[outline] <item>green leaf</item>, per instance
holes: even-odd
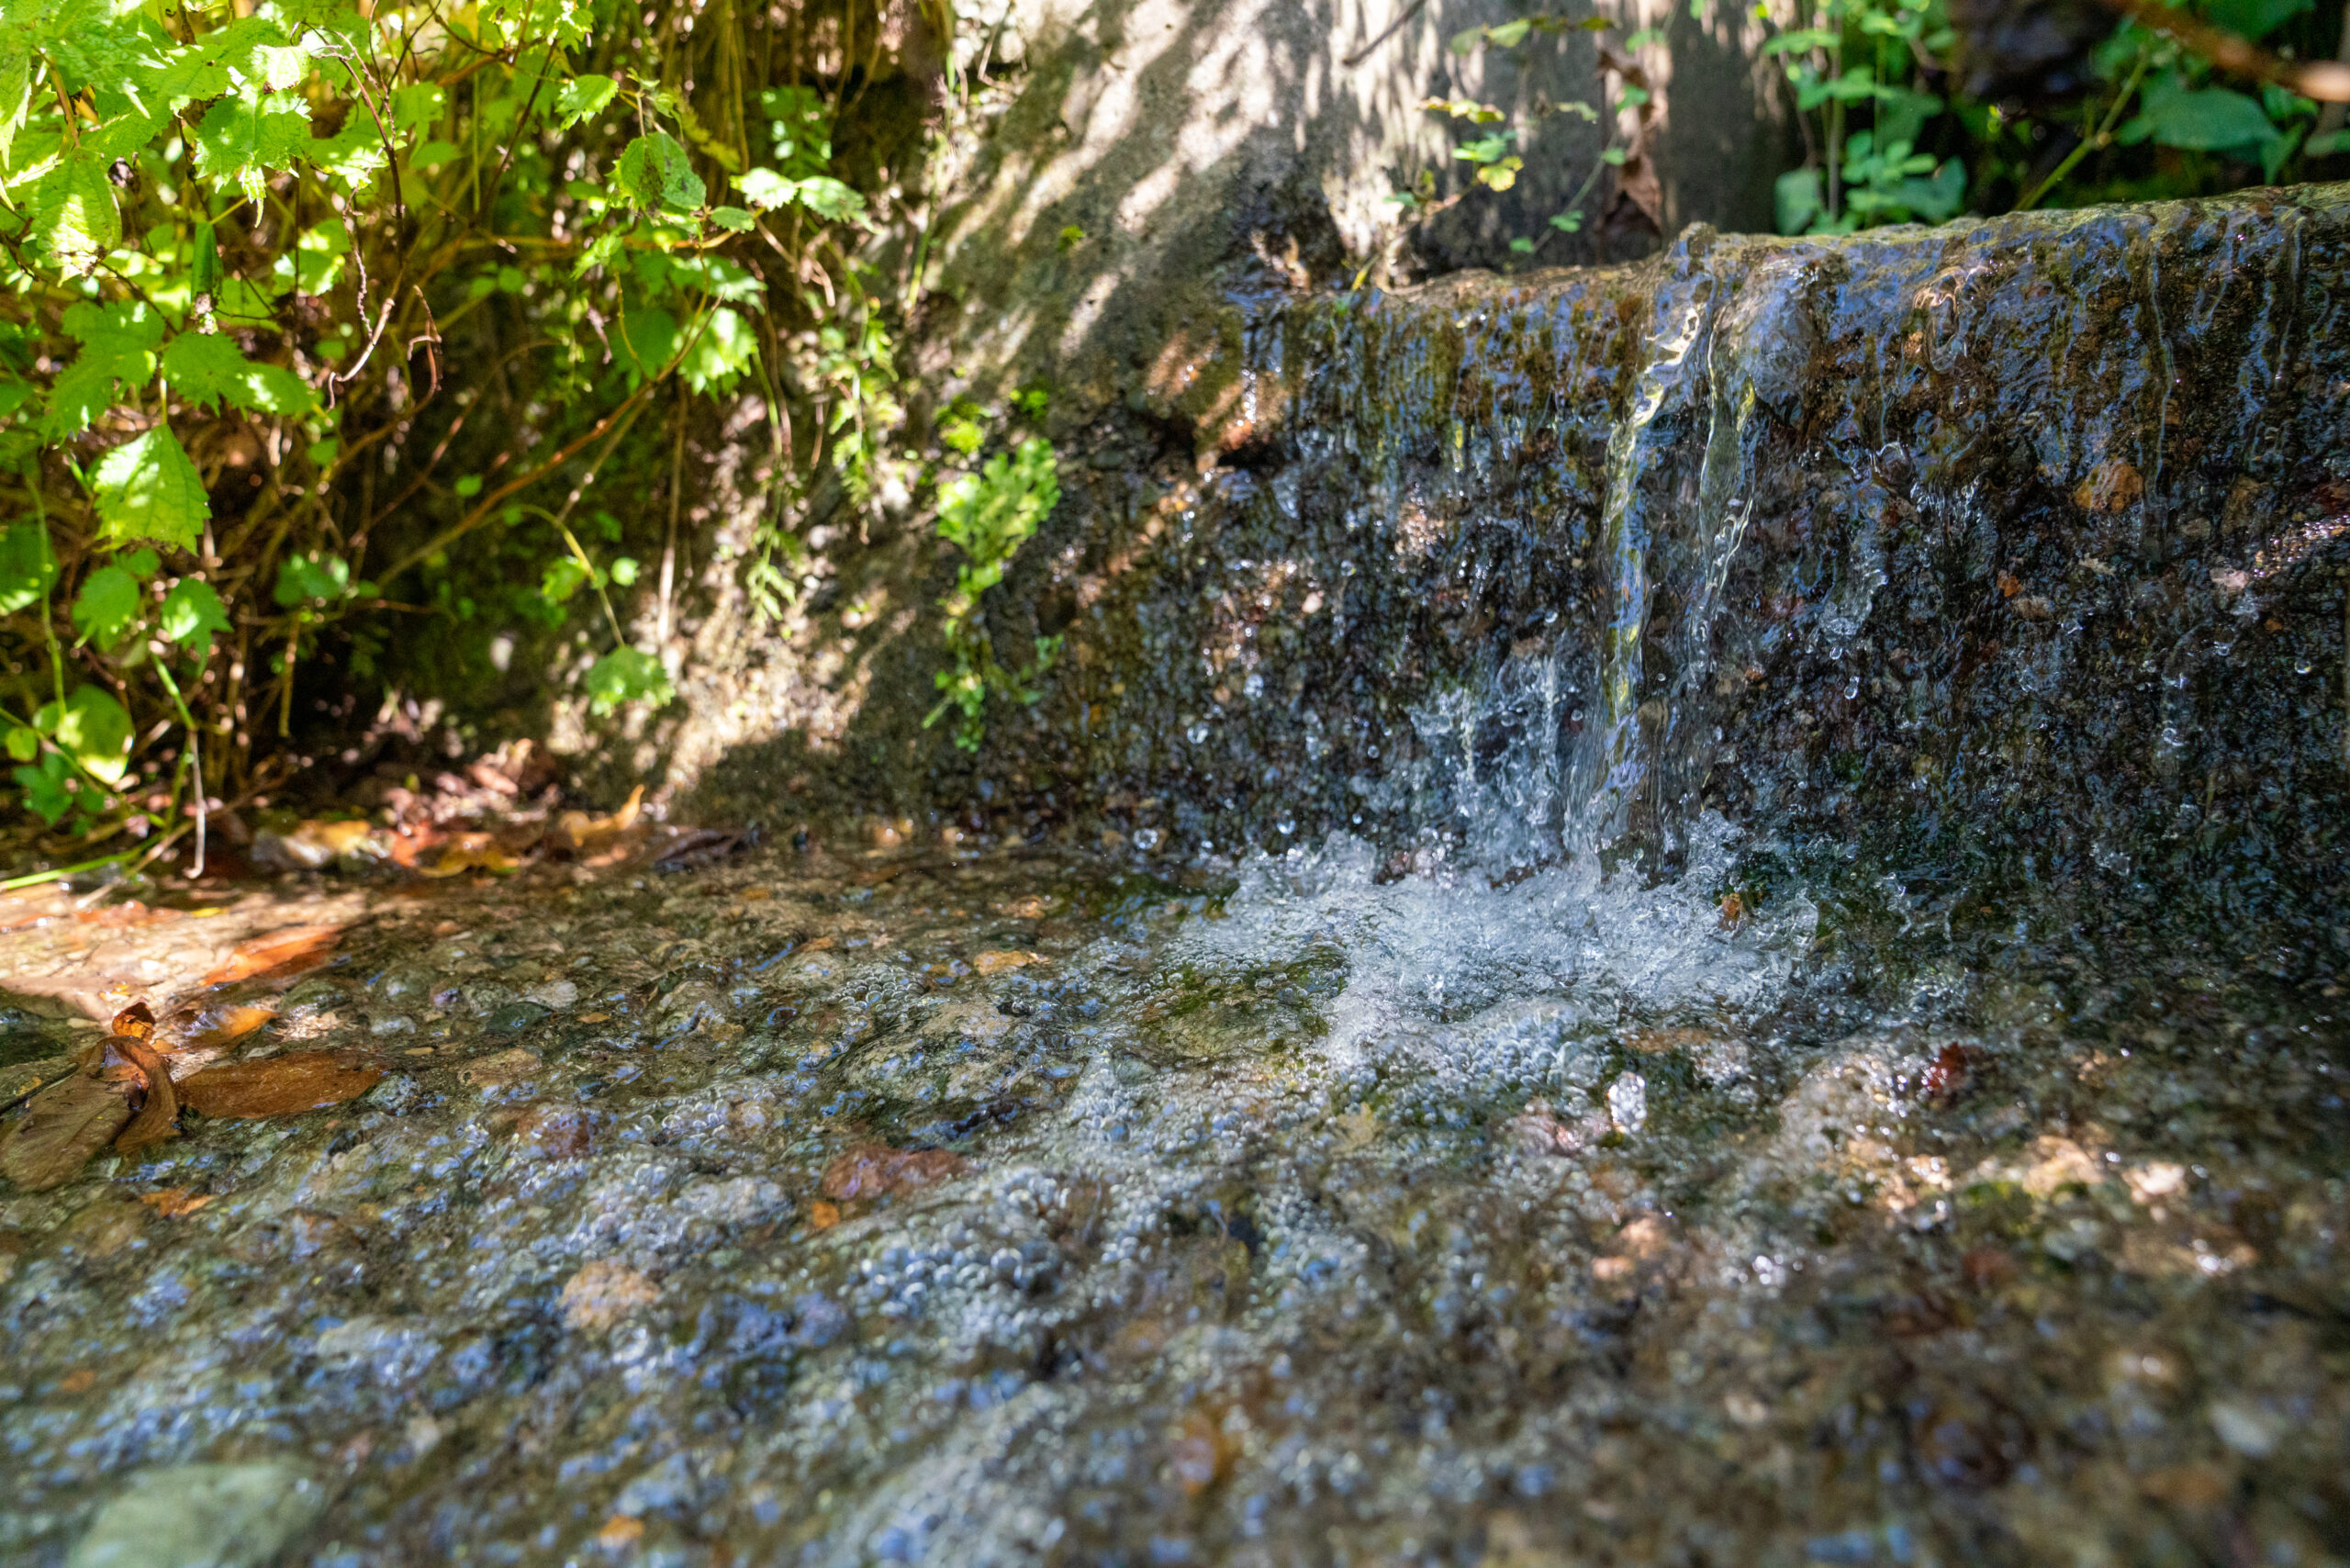
[[[302,149],[303,155],[323,173],[341,182],[351,193],[359,194],[389,163],[379,130],[371,116],[354,109],[336,135],[308,140]],[[305,292],[325,292],[323,286]]]
[[[162,356],[162,376],[184,399],[200,409],[210,409],[223,401],[241,409],[297,417],[313,411],[319,404],[314,391],[289,369],[252,361],[226,336],[185,332],[173,339]]]
[[[629,367],[635,375],[648,379],[659,375],[676,353],[680,335],[677,318],[664,308],[641,306],[627,312],[621,325],[619,345]]]
[[[92,476],[102,539],[117,542],[148,539],[179,549],[193,549],[211,511],[199,476],[169,426],[160,425],[102,456]]]
[[[567,129],[601,111],[616,95],[618,84],[612,77],[599,74],[584,74],[565,84],[557,96],[555,113],[559,125]]]
[[[95,686],[83,685],[69,695],[62,708],[54,701],[43,706],[36,715],[37,724],[59,747],[93,776],[111,785],[120,779],[125,770],[132,734],[130,716],[111,694]]]
[[[0,166],[5,166],[17,133],[28,119],[31,80],[31,52],[23,34],[11,28],[0,40]]]
[[[1804,233],[1825,207],[1821,174],[1818,169],[1798,169],[1781,174],[1774,184],[1774,206],[1777,229],[1783,236]]]
[[[81,300],[65,310],[62,322],[66,332],[84,343],[83,353],[57,376],[51,386],[49,410],[41,428],[51,440],[62,440],[88,428],[116,400],[118,383],[139,386],[154,372],[153,350],[164,330],[162,318],[143,302],[127,301],[104,306]]]
[[[2205,9],[2209,19],[2225,30],[2249,39],[2260,39],[2298,15],[2314,9],[2313,0],[2210,0]]]
[[[41,600],[54,585],[60,572],[44,523],[27,519],[10,525],[0,536],[0,614],[15,613]]]
[[[845,183],[828,176],[817,175],[798,181],[795,200],[819,216],[835,221],[853,219],[861,216],[865,209],[865,197]]]
[[[1795,29],[1779,35],[1764,44],[1762,52],[1766,57],[1794,52],[1807,52],[1815,49],[1833,48],[1840,40],[1840,33],[1823,28]]]
[[[212,182],[234,181],[248,200],[259,206],[264,196],[267,173],[290,168],[311,144],[308,102],[293,93],[249,94],[221,98],[203,118],[195,133],[196,171]]]
[[[24,789],[26,806],[51,827],[72,810],[75,796],[68,786],[73,775],[66,757],[53,751],[42,757],[39,765],[12,768],[12,777]],[[11,733],[8,746],[12,756],[16,753],[18,730]]]
[[[755,362],[759,340],[745,319],[733,309],[714,308],[677,369],[680,375],[697,394],[727,389]]]
[[[580,587],[590,580],[590,573],[578,561],[569,556],[562,556],[549,564],[543,571],[540,596],[552,604],[566,604]]]
[[[411,135],[440,123],[444,114],[447,95],[445,88],[436,84],[422,83],[398,87],[392,95],[394,123],[400,132]]]
[[[353,592],[350,564],[338,556],[296,556],[282,562],[272,596],[280,608],[294,609],[308,602],[331,603]]]
[[[2278,138],[2281,134],[2255,99],[2227,88],[2186,89],[2174,74],[2149,84],[2143,98],[2143,111],[2124,127],[2118,139],[2129,144],[2151,138],[2160,145],[2188,150],[2223,151],[2252,148]]]
[[[83,637],[95,644],[103,651],[110,651],[138,622],[143,605],[140,581],[121,565],[109,565],[92,573],[84,581],[70,610],[71,622]]]
[[[229,631],[229,622],[218,595],[208,583],[191,577],[183,577],[171,588],[161,607],[157,622],[165,639],[191,647],[201,660],[208,652],[212,633]]]
[[[676,695],[666,672],[657,657],[632,648],[621,647],[597,660],[588,673],[586,683],[593,712],[600,718],[630,700],[649,700],[657,707],[666,704]]]
[[[727,206],[711,208],[709,216],[712,223],[734,232],[747,232],[755,226],[755,220],[750,212],[741,207]]]
[[[1513,49],[1526,39],[1532,24],[1528,18],[1519,18],[1510,22],[1484,28],[1484,38],[1492,44],[1505,50]]]
[[[54,263],[68,274],[86,273],[121,241],[120,216],[107,174],[108,161],[84,148],[64,151],[56,166],[38,183],[33,195],[32,235],[46,246]]]
[[[29,762],[39,755],[39,732],[1,713],[0,719],[6,722],[5,749],[9,756],[17,762]]]
[[[613,185],[638,207],[649,209],[666,207],[690,210],[703,206],[707,194],[704,183],[692,171],[687,150],[673,138],[660,131],[636,137],[621,153],[614,170]]]

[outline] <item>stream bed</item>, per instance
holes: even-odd
[[[1704,817],[1672,877],[1568,864],[1498,878],[1440,861],[1404,868],[1357,843],[1176,865],[1065,851],[857,852],[778,846],[677,873],[537,866],[509,879],[370,890],[303,875],[211,917],[53,895],[0,936],[0,970],[271,1010],[232,1053],[325,1052],[384,1076],[360,1098],[297,1115],[183,1118],[184,1135],[41,1193],[0,1193],[0,1560],[29,1563],[2331,1563],[2350,1559],[2350,1302],[2343,1294],[2349,1042],[2338,988],[2215,968],[1887,885],[1751,881],[1751,846]],[[330,931],[304,972],[200,984],[217,952],[173,963],[179,935],[232,916],[240,930]],[[23,1080],[95,1028],[14,1012],[0,1069]]]

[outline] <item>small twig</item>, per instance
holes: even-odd
[[[2155,0],[2100,0],[2101,5],[2153,31],[2165,35],[2232,74],[2277,84],[2321,103],[2350,103],[2350,64],[2335,62],[2303,62],[2285,60],[2238,36],[2195,18],[2183,9],[2173,9]]]
[[[1355,68],[1398,32],[1425,7],[1426,0],[1412,0],[1379,35],[1358,50],[1343,59],[1342,63],[1346,69]]]

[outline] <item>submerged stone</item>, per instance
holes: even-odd
[[[126,1489],[103,1507],[67,1559],[67,1568],[263,1568],[322,1513],[330,1500],[325,1487],[300,1468],[275,1462],[173,1465],[131,1473]]]

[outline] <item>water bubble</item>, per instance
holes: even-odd
[[[1161,836],[1158,829],[1146,827],[1136,830],[1132,836],[1133,843],[1139,850],[1149,851],[1155,849],[1160,842]]]
[[[1627,1134],[1638,1133],[1644,1125],[1647,1115],[1647,1086],[1644,1077],[1639,1073],[1628,1072],[1619,1076],[1608,1088],[1606,1099],[1610,1117],[1618,1130]]]
[[[1296,829],[1293,820],[1282,819],[1276,823],[1277,831],[1284,836],[1292,835]]]
[[[1204,744],[1210,733],[1208,724],[1203,722],[1194,722],[1186,732],[1187,739],[1194,745]]]
[[[2306,675],[2311,672],[2312,665],[2309,658],[2303,657],[2296,660],[2295,668],[2297,674]]]
[[[1248,699],[1253,700],[1261,698],[1264,689],[1264,681],[1260,673],[1251,672],[1245,680],[1243,688],[1244,695]]]

